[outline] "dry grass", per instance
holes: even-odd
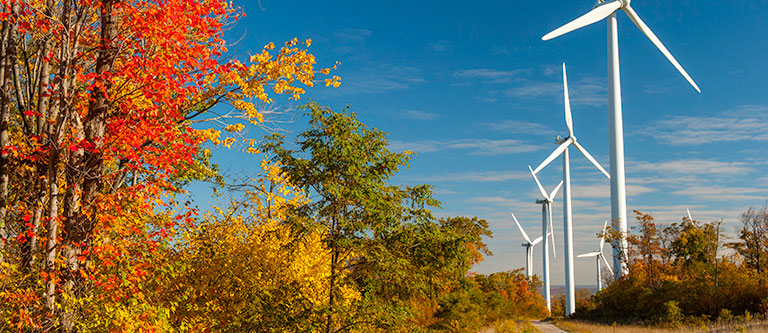
[[[582,332],[608,333],[617,332],[659,333],[664,332],[768,332],[768,320],[754,320],[747,322],[734,321],[727,323],[712,323],[706,326],[698,327],[690,327],[670,328],[652,327],[636,325],[618,325],[620,324],[609,325],[591,322],[575,320],[557,320],[552,323],[564,330],[577,333]]]

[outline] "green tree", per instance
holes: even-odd
[[[665,229],[665,232],[671,234],[674,238],[671,244],[671,251],[679,263],[688,264],[696,262],[699,263],[713,263],[715,259],[718,240],[717,230],[718,226],[714,223],[703,224],[697,221],[685,217],[680,224],[675,223]]]
[[[348,111],[335,112],[314,102],[302,107],[310,118],[310,128],[299,135],[296,142],[298,150],[288,149],[282,135],[271,135],[260,148],[282,165],[282,169],[295,185],[307,190],[312,202],[295,209],[296,225],[303,228],[302,222],[310,220],[327,230],[325,241],[331,252],[329,263],[331,273],[328,282],[328,306],[324,328],[326,332],[366,327],[392,328],[412,316],[409,301],[419,297],[433,299],[450,289],[451,282],[463,277],[477,258],[477,254],[487,250],[480,237],[490,235],[485,220],[458,218],[436,221],[429,208],[439,207],[439,202],[432,198],[432,191],[429,185],[399,186],[389,184],[390,178],[403,166],[408,166],[410,151],[399,153],[389,151],[385,132],[358,122],[355,114]],[[345,300],[339,299],[339,284],[355,283],[363,295],[357,306],[350,308],[339,305]]]

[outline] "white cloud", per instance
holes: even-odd
[[[452,49],[452,44],[450,41],[446,40],[440,40],[433,43],[430,43],[429,46],[434,50],[438,52],[442,52],[447,51]]]
[[[601,79],[593,77],[587,77],[580,80],[569,83],[569,96],[572,105],[579,105],[602,106],[606,104],[607,98],[606,94],[607,90],[605,82]],[[505,94],[512,97],[533,99],[540,98],[552,98],[563,103],[563,88],[562,81],[549,82],[526,80],[521,80],[517,86],[506,90]]]
[[[573,197],[591,199],[596,198],[605,199],[610,198],[610,186],[607,180],[602,183],[585,185],[579,184],[573,184],[572,188]],[[626,189],[628,196],[636,196],[657,191],[656,189],[641,185],[631,184],[627,184]]]
[[[440,174],[436,175],[420,176],[406,177],[409,179],[413,179],[423,183],[464,182],[502,182],[512,180],[522,180],[530,178],[530,174],[526,172],[510,171],[477,171],[473,172],[463,172]]]
[[[452,74],[455,78],[466,79],[477,79],[493,83],[501,83],[508,82],[517,77],[522,73],[529,71],[524,69],[506,71],[490,69],[468,69],[456,71]]]
[[[657,142],[672,145],[679,145],[702,144],[717,142],[750,141],[768,141],[768,105],[746,105],[722,113],[716,116],[707,116],[703,117],[693,116],[671,116],[644,127],[640,127],[635,133],[643,135],[652,136]]]
[[[627,163],[628,169],[633,172],[651,172],[668,175],[675,175],[679,174],[711,177],[716,176],[723,177],[749,173],[756,170],[746,162],[727,162],[711,160],[695,159],[680,160],[661,162],[631,161]]]
[[[342,29],[333,33],[333,37],[336,42],[344,44],[351,43],[357,43],[362,42],[372,35],[372,31],[367,29],[351,28]]]
[[[557,132],[542,124],[523,121],[511,120],[503,120],[503,121],[481,124],[483,126],[495,131],[520,134],[547,135],[553,136],[558,134]]]
[[[378,66],[367,66],[360,70],[340,75],[343,77],[341,88],[337,90],[346,94],[375,94],[398,90],[408,89],[414,85],[426,82],[420,69],[408,66],[380,65]]]
[[[692,186],[671,193],[690,196],[699,200],[720,201],[756,201],[768,198],[768,189],[764,188],[740,187],[733,187],[721,186],[710,184],[705,185]]]
[[[469,150],[468,155],[501,155],[540,151],[544,146],[529,144],[519,140],[506,139],[502,140],[482,139],[455,139],[453,140],[430,140],[412,141],[408,142],[396,140],[390,140],[389,144],[390,150],[397,151],[411,150],[417,153],[426,153],[450,150]]]
[[[427,120],[433,120],[439,118],[440,116],[439,114],[427,112],[419,110],[404,110],[402,113],[404,117],[409,119],[426,121]]]

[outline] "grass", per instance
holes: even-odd
[[[763,320],[741,321],[736,320],[728,322],[713,322],[699,327],[687,326],[682,326],[678,328],[670,328],[635,325],[616,324],[610,325],[578,320],[564,320],[555,320],[551,323],[562,329],[571,332],[594,332],[598,333],[621,332],[636,332],[640,333],[653,332],[751,332],[764,332],[768,331],[768,320]]]

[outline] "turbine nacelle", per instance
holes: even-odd
[[[618,8],[622,9],[625,8],[630,5],[631,0],[620,0],[610,1],[598,0],[593,7],[593,9],[600,6],[608,4],[614,2],[620,2],[622,6]]]
[[[563,185],[563,181],[560,182],[551,193],[547,193],[536,175],[530,165],[528,167],[535,181],[540,192],[544,198],[542,201],[537,199],[536,203],[545,205],[546,213],[548,216],[547,220],[549,221],[548,236],[551,236],[552,240],[552,248],[554,257],[556,257],[556,251],[555,244],[554,231],[552,223],[552,213],[551,208],[555,198],[558,192]]]
[[[539,243],[544,239],[542,238],[544,237],[540,236],[539,237],[535,239],[531,242],[526,241],[521,244],[522,247],[533,247]]]

